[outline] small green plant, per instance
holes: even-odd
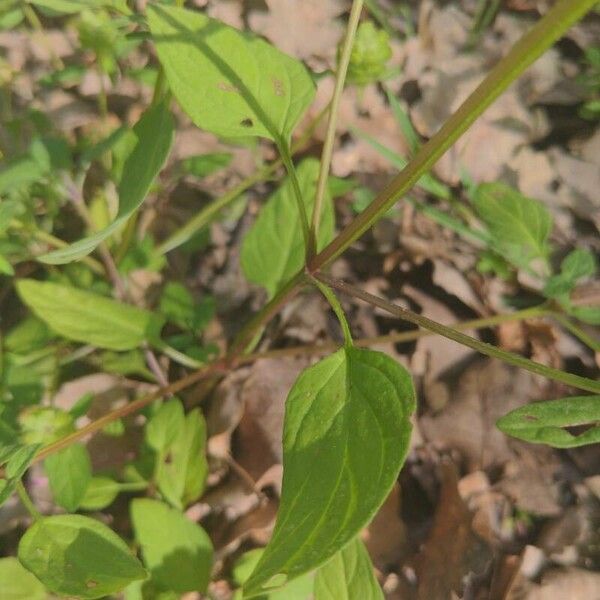
[[[381,79],[389,53],[386,35],[368,23],[358,26],[363,2],[354,0],[339,61],[322,158],[293,162],[292,134],[315,96],[314,80],[304,65],[259,38],[172,2],[149,2],[145,14],[134,14],[124,0],[32,0],[23,7],[14,2],[2,13],[3,22],[39,24],[36,9],[47,18],[79,14],[80,41],[94,54],[99,72],[111,75],[123,48],[150,39],[160,61],[152,102],[132,129],[123,127],[75,149],[40,125],[29,145],[19,147],[19,123],[11,123],[18,155],[0,171],[0,269],[16,292],[26,317],[13,325],[2,339],[0,437],[0,503],[17,493],[34,521],[19,542],[18,558],[0,559],[0,587],[20,597],[41,598],[47,594],[96,599],[125,590],[128,598],[171,598],[186,592],[206,592],[213,564],[213,546],[205,530],[185,517],[184,510],[203,496],[208,472],[205,418],[197,407],[187,413],[176,395],[200,380],[219,376],[256,356],[251,353],[267,323],[290,298],[306,287],[322,293],[339,319],[345,344],[301,373],[287,396],[283,437],[283,485],[276,527],[267,548],[242,555],[232,571],[238,598],[384,598],[359,535],[383,503],[398,476],[408,450],[416,398],[410,373],[386,354],[356,346],[335,291],[374,305],[422,328],[509,363],[585,391],[600,394],[600,383],[527,360],[392,304],[329,276],[326,268],[416,184],[438,198],[450,200],[449,189],[427,173],[436,161],[521,72],[595,4],[595,0],[561,0],[518,42],[433,138],[423,145],[392,96],[390,100],[413,153],[407,162],[371,140],[402,171],[336,236],[329,171],[339,101],[346,78],[361,84]],[[132,268],[163,269],[164,255],[176,248],[201,248],[206,225],[252,184],[272,176],[282,164],[288,174],[268,199],[243,241],[240,260],[246,279],[264,288],[269,300],[221,354],[202,338],[216,306],[212,298],[196,299],[180,281],[167,282],[153,306],[137,306],[125,282]],[[598,308],[576,304],[571,293],[580,280],[593,276],[597,265],[587,250],[575,249],[552,271],[551,217],[541,204],[493,181],[473,188],[468,210],[478,218],[478,228],[423,202],[410,200],[445,226],[480,240],[487,255],[479,263],[532,272],[540,279],[541,304],[518,313],[474,324],[484,327],[505,318],[547,315],[598,322]],[[173,102],[201,129],[228,139],[266,138],[276,146],[280,157],[210,205],[161,242],[135,237],[137,214],[167,160],[174,137]],[[598,394],[533,404],[503,417],[497,425],[509,435],[562,448],[598,441]],[[103,371],[134,375],[159,384],[159,391],[137,398],[79,428],[76,421],[89,412],[93,396],[85,395],[68,411],[41,402],[56,391],[61,371],[78,362]],[[94,471],[83,438],[99,431],[122,436],[122,419],[140,411],[146,418],[138,456],[119,474]],[[145,493],[129,503],[136,552],[102,521],[82,513],[105,510],[121,492]],[[42,461],[55,502],[66,514],[40,515],[21,482],[29,467]],[[113,212],[101,186],[89,205],[83,201],[82,184],[91,166],[117,185],[119,205]],[[228,164],[229,155],[215,154],[184,160],[169,175],[202,177]],[[68,244],[60,238],[66,197],[82,222],[81,238]],[[156,355],[162,355],[192,372],[169,384]],[[581,436],[573,435],[566,427],[593,424]],[[43,122],[42,115],[28,114],[30,120]]]

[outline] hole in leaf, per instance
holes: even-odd
[[[539,418],[537,416],[528,414],[523,416],[523,419],[530,422],[534,422],[539,421]]]
[[[582,435],[591,429],[595,428],[598,424],[593,422],[574,426],[567,426],[563,428],[566,431],[575,437]]]
[[[240,123],[241,126],[249,128],[253,126],[253,122],[252,119],[248,118],[244,118]]]

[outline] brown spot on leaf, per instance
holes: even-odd
[[[285,94],[283,83],[280,79],[273,77],[272,80],[275,95],[278,96],[284,96]]]

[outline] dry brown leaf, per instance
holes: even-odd
[[[443,600],[452,598],[452,593],[460,590],[464,576],[471,572],[483,572],[490,555],[489,549],[471,530],[472,515],[460,498],[457,487],[458,480],[456,467],[446,460],[441,466],[442,486],[432,529],[423,548],[415,560],[415,568],[418,584],[418,600]]]
[[[305,359],[263,359],[258,361],[251,367],[249,376],[241,389],[241,396],[244,407],[244,414],[237,432],[234,454],[239,463],[255,480],[259,478],[273,465],[282,461],[282,441],[283,421],[286,397],[298,375],[308,365]]]
[[[450,394],[450,402],[442,411],[435,415],[425,414],[420,420],[421,431],[425,439],[439,447],[459,450],[471,468],[487,468],[500,465],[514,457],[507,437],[496,428],[495,423],[497,419],[513,409],[526,403],[531,396],[537,395],[534,376],[491,359],[479,359],[455,375]]]
[[[249,15],[248,20],[253,31],[263,35],[282,51],[308,62],[311,67],[323,70],[334,66],[337,45],[343,33],[343,23],[336,19],[345,12],[347,5],[343,0],[265,0],[268,11],[252,10]]]

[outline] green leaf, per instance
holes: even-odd
[[[157,482],[159,490],[166,500],[178,508],[182,508],[197,499],[203,491],[208,469],[206,454],[206,425],[200,409],[194,409],[186,417],[182,428],[173,443],[164,451],[157,468]]]
[[[180,168],[187,174],[202,178],[207,176],[229,165],[233,156],[231,153],[210,153],[188,157],[181,161]]]
[[[348,82],[363,85],[376,81],[385,75],[387,61],[391,58],[392,54],[388,33],[384,30],[376,27],[372,21],[363,21],[358,27],[355,40],[352,49],[347,76]]]
[[[150,572],[153,583],[159,588],[180,593],[192,591],[204,592],[208,586],[212,565],[213,550],[211,540],[203,529],[180,512],[158,501],[149,499],[134,499],[131,504],[131,516],[136,538],[140,545],[144,563]]]
[[[4,256],[0,255],[0,274],[2,274],[10,276],[14,275],[14,269],[9,261]]]
[[[560,273],[549,278],[544,288],[543,292],[546,297],[553,298],[560,298],[568,295],[579,280],[593,276],[597,268],[595,256],[590,251],[578,248],[569,253],[561,263],[561,269]]]
[[[536,402],[512,411],[497,421],[497,427],[506,434],[533,443],[542,443],[558,448],[571,448],[600,442],[600,395],[571,397],[548,401]],[[566,427],[586,426],[580,433],[569,432]]]
[[[569,308],[569,313],[576,317],[578,319],[586,323],[593,325],[600,325],[600,307],[596,306],[577,306]]]
[[[73,444],[49,457],[43,462],[55,503],[69,512],[76,511],[84,497],[92,476],[91,461],[86,447],[82,444]]]
[[[145,432],[145,438],[148,445],[160,454],[164,453],[174,442],[184,427],[185,419],[183,406],[180,400],[176,399],[170,399],[161,405],[146,425]]]
[[[56,333],[66,338],[109,350],[130,350],[140,345],[145,341],[157,337],[163,323],[162,318],[148,311],[128,305],[79,289],[50,282],[44,282],[28,279],[17,281],[16,287],[20,297],[27,306]]]
[[[0,558],[0,597],[3,600],[45,600],[47,596],[45,589],[41,582],[21,565],[17,558],[12,557]]]
[[[261,210],[258,217],[244,239],[242,246],[240,259],[243,271],[247,279],[266,288],[272,297],[282,285],[304,265],[304,244],[301,225],[291,179],[288,175],[280,187],[270,197]],[[307,214],[312,214],[319,168],[319,162],[314,159],[305,159],[298,167],[297,172],[301,193],[306,206]],[[334,223],[334,214],[331,200],[327,192],[325,198],[318,240],[318,250],[322,249],[333,237]]]
[[[313,573],[307,573],[276,590],[260,596],[259,600],[308,600],[313,598],[314,577]],[[251,574],[264,552],[263,548],[257,548],[244,553],[236,562],[232,570],[233,579],[235,583],[241,586]],[[239,588],[234,595],[233,600],[243,600],[242,592]]]
[[[99,476],[91,478],[87,487],[84,495],[79,504],[79,508],[91,511],[101,510],[112,504],[120,490],[119,483],[108,477]]]
[[[101,242],[109,237],[128,220],[131,215],[141,206],[150,189],[151,184],[164,165],[172,143],[174,126],[173,119],[166,100],[147,109],[133,129],[136,140],[135,144],[125,163],[118,191],[119,195],[119,209],[116,219],[105,228],[64,248],[50,252],[37,258],[40,261],[51,264],[62,264],[77,260],[91,253]]]
[[[284,453],[283,460],[284,473],[281,502],[273,536],[254,572],[244,587],[245,594],[251,596],[265,592],[266,585],[275,586],[320,566],[358,534],[382,504],[394,483],[407,453],[411,430],[410,416],[415,411],[415,396],[409,372],[384,353],[359,348],[343,348],[302,373],[293,386],[286,403],[283,442]]]
[[[87,599],[100,598],[120,591],[132,581],[145,578],[147,573],[139,562],[130,552],[124,541],[104,524],[91,518],[78,515],[58,515],[39,519],[26,532],[20,541],[18,551],[19,560],[30,571],[53,593]]]
[[[355,599],[368,600],[384,600],[384,595],[374,575],[373,568],[369,555],[362,541],[357,537],[334,555],[331,559],[318,570],[315,580],[314,595],[314,600],[351,600]]]
[[[19,422],[21,429],[21,437],[27,444],[49,444],[61,438],[70,433],[74,430],[74,417],[70,414],[60,409],[47,406],[34,406],[22,412],[19,416]]]
[[[215,310],[215,303],[213,297],[207,296],[197,302],[186,287],[180,283],[176,282],[169,282],[165,286],[162,293],[159,306],[161,313],[165,315],[169,321],[173,322],[183,329],[188,329],[195,332],[198,332],[205,328],[212,318]]]
[[[257,136],[277,141],[289,141],[293,129],[314,98],[315,86],[305,67],[299,62],[281,52],[259,37],[239,31],[201,13],[180,8],[154,4],[147,7],[148,20],[159,58],[167,76],[171,90],[183,109],[198,127],[224,137]]]
[[[495,249],[517,267],[530,268],[532,260],[541,259],[546,263],[549,252],[548,238],[552,228],[552,218],[547,208],[541,202],[524,196],[514,189],[501,183],[486,183],[478,186],[475,191],[473,203],[480,217],[487,227],[492,236]]]
[[[69,410],[68,413],[73,419],[77,419],[83,416],[87,413],[91,406],[95,397],[94,393],[90,392],[86,392],[81,396]]]
[[[2,452],[2,457],[0,460],[0,464],[6,463],[4,479],[0,479],[0,505],[2,505],[10,496],[32,462],[39,447],[38,443],[30,445],[17,445],[10,447],[5,447]]]
[[[30,3],[34,5],[53,12],[57,14],[75,14],[90,6],[90,4],[96,5],[100,4],[95,0],[70,0],[26,0]]]

